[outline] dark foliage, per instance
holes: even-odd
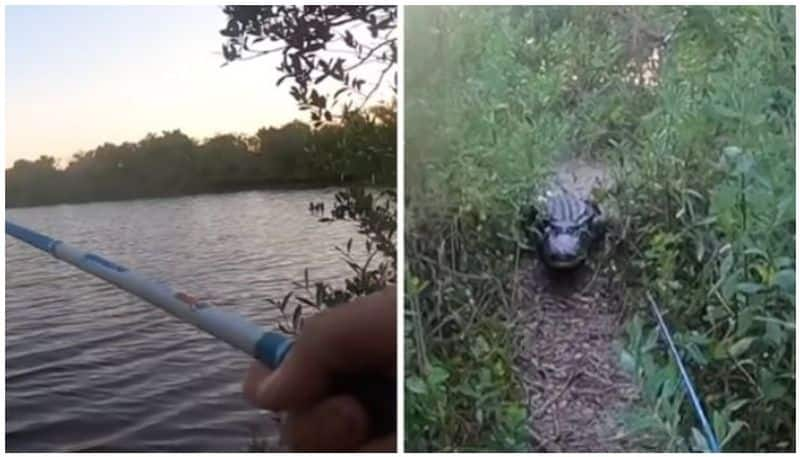
[[[352,113],[339,123],[332,123],[314,131],[306,124],[296,121],[277,128],[262,128],[253,136],[221,134],[200,143],[178,130],[148,135],[137,143],[105,144],[87,152],[76,154],[64,169],[59,169],[53,157],[42,156],[36,161],[18,160],[12,168],[6,170],[6,206],[12,207],[106,200],[115,200],[230,191],[278,186],[285,187],[304,186],[368,184],[395,184],[396,134],[395,110],[391,107],[379,106],[364,114]]]
[[[219,32],[227,39],[222,48],[226,63],[254,58],[272,53],[281,53],[282,61],[277,70],[281,73],[277,85],[289,78],[293,83],[289,91],[302,110],[310,110],[312,125],[324,129],[334,121],[333,108],[342,104],[342,114],[338,116],[349,127],[340,144],[352,154],[337,160],[312,147],[308,152],[338,171],[341,178],[349,178],[348,171],[358,167],[382,171],[394,177],[396,167],[396,130],[392,129],[392,135],[376,136],[370,133],[371,127],[362,114],[371,98],[385,82],[386,75],[395,69],[398,57],[396,36],[397,8],[393,6],[227,6],[222,10],[228,17],[227,27]],[[331,217],[321,218],[326,223],[345,220],[357,223],[365,244],[366,257],[360,263],[352,253],[353,238],[343,247],[335,247],[354,274],[340,290],[323,281],[311,284],[307,273],[303,284],[296,284],[303,292],[300,297],[292,291],[279,300],[269,299],[286,317],[289,325],[281,325],[282,330],[293,333],[301,329],[304,308],[319,309],[338,305],[359,296],[375,292],[396,281],[396,193],[393,189],[377,192],[366,189],[356,185],[338,193]],[[396,104],[369,108],[379,124],[396,124]],[[369,68],[380,68],[379,76],[371,78],[365,75]],[[327,80],[335,85],[333,94],[327,94]],[[394,185],[387,180],[374,180],[370,184]],[[397,76],[395,72],[392,88],[396,92]],[[353,106],[353,98],[361,98],[358,106]]]
[[[368,191],[363,188],[350,188],[336,193],[334,207],[329,218],[323,218],[322,222],[331,223],[338,221],[352,221],[358,224],[358,233],[364,236],[364,246],[363,255],[354,255],[354,238],[349,239],[345,246],[334,247],[353,274],[346,279],[342,288],[336,288],[324,281],[310,281],[307,268],[303,282],[296,282],[294,286],[300,290],[287,293],[282,299],[266,299],[282,313],[286,322],[279,325],[282,331],[294,334],[301,330],[305,310],[318,310],[343,304],[357,297],[375,293],[396,282],[396,191],[392,189],[376,192]]]
[[[248,59],[271,53],[282,53],[282,61],[278,68],[282,75],[277,82],[278,86],[288,78],[293,82],[290,92],[301,108],[311,110],[312,121],[317,125],[333,119],[332,109],[345,92],[358,94],[362,97],[361,108],[384,82],[384,78],[395,66],[398,56],[396,39],[393,35],[397,20],[397,8],[392,6],[227,6],[223,10],[229,20],[227,27],[219,32],[227,39],[222,48],[226,62]],[[328,79],[336,81],[341,86],[330,98],[315,88]],[[382,69],[378,81],[367,81],[361,71],[372,65],[379,65]],[[396,87],[396,72],[393,81]]]

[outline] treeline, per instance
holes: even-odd
[[[35,161],[19,160],[6,172],[6,207],[17,207],[108,200],[146,198],[273,187],[315,186],[365,184],[394,186],[396,177],[396,107],[392,105],[372,107],[367,113],[356,112],[345,114],[340,121],[314,129],[302,122],[295,121],[278,128],[261,128],[255,135],[221,134],[200,142],[177,130],[148,135],[138,142],[117,144],[106,143],[88,152],[75,154],[66,167],[59,167],[55,158],[44,155]]]

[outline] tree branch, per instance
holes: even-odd
[[[383,69],[377,83],[373,87],[367,95],[362,103],[359,108],[359,110],[363,109],[363,108],[372,96],[377,90],[380,86],[385,76],[388,72],[394,65],[393,61]]]
[[[372,48],[370,50],[363,58],[361,58],[359,62],[343,70],[346,72],[349,72],[357,68],[363,64],[380,48],[388,44],[396,42],[396,38],[392,38],[384,41]]]

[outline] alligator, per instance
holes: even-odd
[[[565,191],[555,194],[551,194],[546,197],[546,217],[537,220],[535,208],[529,215],[528,233],[542,260],[549,268],[557,270],[573,269],[578,267],[586,260],[591,246],[603,237],[606,225],[605,217],[595,202],[573,196]]]

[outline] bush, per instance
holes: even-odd
[[[689,8],[663,65],[653,107],[636,129],[637,145],[625,144],[615,150],[620,175],[628,177],[613,192],[632,229],[626,242],[635,256],[630,276],[656,293],[674,328],[675,336],[703,394],[716,434],[727,450],[794,450],[795,335],[794,260],[795,235],[794,164],[794,8],[778,7],[749,7],[745,8]],[[644,311],[629,327],[629,349],[623,357],[631,357],[655,417],[649,422],[669,438],[669,449],[705,449],[707,444],[693,427],[694,417],[688,403],[683,403],[675,369],[656,345],[649,315]]]

